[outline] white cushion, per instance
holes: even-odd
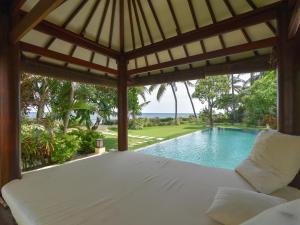
[[[250,159],[247,159],[243,161],[242,162],[235,170],[246,180],[258,191],[267,194],[269,194],[285,186],[285,183],[284,183],[267,167],[261,167],[259,166],[254,162]]]
[[[288,201],[292,201],[295,200],[300,199],[300,190],[296,188],[288,186],[286,186],[272,193],[271,195],[274,196],[282,198]]]
[[[220,187],[217,193],[211,206],[207,212],[208,216],[214,220],[225,225],[238,225],[247,220],[255,216],[263,211],[267,209],[275,206],[282,203],[287,202],[284,199],[255,192],[241,189],[222,187]]]
[[[300,223],[300,200],[295,200],[290,202],[278,205],[263,212],[243,223],[241,224],[244,225],[299,225]]]
[[[292,181],[299,171],[300,167],[300,136],[294,136],[280,133],[280,132],[272,130],[263,131],[258,134],[256,141],[249,158],[236,168],[236,171],[244,177],[253,186],[259,191],[264,193],[269,194],[287,185]]]

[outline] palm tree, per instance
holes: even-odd
[[[177,126],[178,122],[178,112],[177,114],[178,109],[178,105],[176,93],[177,89],[176,83],[174,82],[170,83],[168,83],[160,84],[161,85],[155,84],[150,86],[149,91],[150,93],[155,89],[158,87],[157,95],[157,99],[159,102],[166,91],[168,86],[171,87],[172,92],[173,94],[175,106],[175,112],[174,121]]]
[[[189,85],[191,87],[195,85],[193,83],[189,81],[185,81],[184,84],[186,88],[187,93],[190,100],[191,105],[193,110],[194,116],[196,119],[197,117],[197,116],[194,105],[189,89]]]
[[[234,122],[238,121],[237,120],[236,109],[236,98],[235,93],[240,93],[242,87],[241,82],[243,82],[243,81],[240,77],[240,75],[235,76],[232,74],[230,75],[231,87],[231,93],[232,105],[233,121]]]

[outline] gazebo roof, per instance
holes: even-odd
[[[166,81],[172,81],[174,76],[186,78],[188,73],[192,79],[203,75],[255,71],[271,69],[270,58],[273,47],[276,43],[276,10],[280,7],[282,2],[275,0],[124,0],[65,0],[30,31],[21,37],[21,45],[23,60],[23,67],[25,71],[47,74],[55,68],[56,74],[64,71],[74,72],[74,78],[77,71],[83,72],[88,77],[104,78],[113,84],[118,75],[117,60],[123,55],[128,61],[128,69],[129,83],[144,84]],[[38,0],[27,0],[19,5],[21,14],[24,18],[37,6]]]

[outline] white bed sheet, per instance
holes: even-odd
[[[3,187],[2,194],[16,220],[19,225],[77,225],[81,224],[92,225],[215,225],[219,224],[209,219],[205,213],[212,202],[218,187],[223,186],[253,190],[246,181],[233,171],[221,169],[208,168],[193,164],[151,156],[136,152],[115,152],[100,156],[96,156],[55,167],[32,172],[24,174],[22,180],[14,180]]]

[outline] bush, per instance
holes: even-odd
[[[21,148],[22,168],[26,170],[27,169],[35,167],[47,165],[51,164],[51,154],[53,150],[53,147],[51,135],[47,132],[43,126],[35,124],[30,125],[22,125],[21,130]]]
[[[92,130],[77,130],[79,131],[74,131],[70,134],[75,134],[80,141],[80,144],[78,152],[80,154],[86,154],[93,153],[95,152],[96,144],[96,139],[103,138],[105,137],[100,133]]]
[[[54,140],[53,147],[53,151],[51,155],[51,158],[52,162],[58,163],[62,163],[69,160],[76,154],[79,149],[81,140],[78,136],[75,135],[70,133],[68,134],[60,133],[56,133],[55,137],[52,139]]]
[[[134,119],[130,119],[128,125],[129,129],[138,130],[143,129],[144,125],[144,119],[142,118],[136,118]]]

